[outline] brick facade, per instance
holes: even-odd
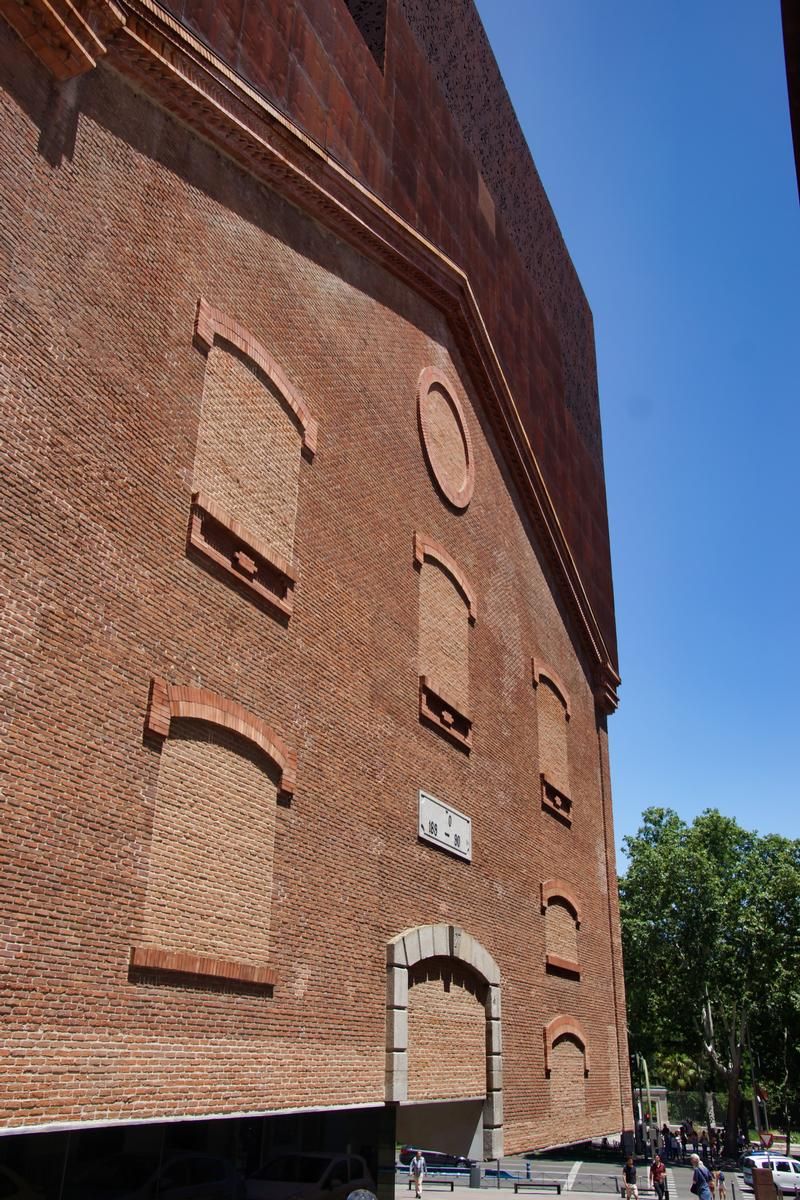
[[[631,1124],[606,735],[615,681],[611,588],[591,568],[608,557],[602,477],[558,391],[563,347],[499,215],[491,230],[489,196],[398,4],[388,3],[384,75],[343,1],[287,4],[211,5],[219,20],[195,40],[204,5],[168,13],[152,3],[71,4],[68,33],[9,0],[0,18],[0,220],[0,416],[6,569],[3,613],[5,818],[2,1004],[7,1052],[0,1077],[0,1122],[14,1128],[385,1104],[406,1075],[411,1100],[485,1096],[486,1148],[514,1152]],[[419,788],[472,817],[473,857],[469,864],[416,838]],[[426,95],[441,161],[407,178],[416,147],[404,100],[413,76]],[[494,295],[481,255],[502,259],[518,319],[502,338],[483,321]],[[567,730],[570,821],[555,819],[542,800],[542,774],[567,771],[554,746],[555,716]],[[544,477],[530,447],[551,429],[558,446],[574,448],[575,478]],[[546,969],[545,955],[569,956],[566,920],[579,902],[578,973]],[[445,380],[456,405],[437,394],[427,410],[430,446],[420,434],[420,379]],[[444,179],[457,199],[441,211],[459,235],[430,233]],[[353,126],[339,80],[359,91],[372,124]],[[530,686],[534,653],[568,694],[569,716],[544,675]],[[444,1073],[440,1056],[453,1028],[461,1048]],[[558,875],[565,887],[547,903],[542,884]],[[529,388],[542,400],[533,436]],[[263,106],[285,87],[284,112]]]

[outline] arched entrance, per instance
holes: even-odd
[[[423,1147],[489,1159],[503,1154],[502,1041],[499,967],[482,945],[458,926],[440,924],[415,927],[393,938],[387,945],[387,998],[386,1101],[399,1103],[397,1140],[421,1143]]]

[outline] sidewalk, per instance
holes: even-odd
[[[423,1200],[434,1200],[438,1195],[447,1200],[490,1200],[492,1193],[498,1194],[498,1200],[517,1200],[512,1183],[506,1179],[498,1189],[495,1180],[485,1181],[479,1190],[457,1183],[451,1193],[448,1188],[437,1186],[423,1187]],[[594,1188],[581,1186],[581,1174],[577,1175],[571,1187],[562,1183],[561,1200],[619,1200],[615,1184],[619,1173],[610,1170],[602,1176],[608,1179],[608,1186]],[[690,1192],[692,1167],[680,1165],[669,1165],[667,1179],[670,1200],[694,1200]],[[532,1197],[538,1200],[547,1197],[559,1200],[557,1192],[549,1187],[536,1190],[535,1184],[518,1192],[519,1200]],[[743,1200],[739,1178],[728,1174],[728,1200]],[[413,1192],[409,1190],[405,1179],[397,1179],[395,1193],[396,1200],[413,1200]],[[583,1174],[590,1179],[593,1174],[599,1178],[602,1173],[589,1169]],[[638,1164],[646,1179],[648,1167],[643,1164]],[[641,1200],[652,1200],[649,1194]]]

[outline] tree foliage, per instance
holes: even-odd
[[[792,1096],[800,1044],[800,841],[751,833],[715,810],[708,810],[688,825],[670,809],[646,809],[637,835],[624,839],[630,865],[620,881],[620,893],[626,985],[631,1045],[647,1057],[681,1055],[705,1066],[707,1076],[723,1079],[728,1091],[727,1131],[733,1143],[742,1070],[750,1038],[762,1064],[760,1080],[783,1097],[787,1118],[797,1098]]]

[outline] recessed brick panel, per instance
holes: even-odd
[[[432,679],[463,714],[469,714],[469,658],[468,651],[469,627],[468,609],[463,596],[450,575],[435,561],[425,560],[420,567],[419,580],[419,673]]]
[[[552,1111],[557,1109],[565,1131],[581,1127],[586,1115],[586,1084],[584,1054],[582,1047],[572,1038],[566,1036],[556,1042],[551,1051],[551,1069],[549,1081],[550,1104]]]
[[[194,472],[194,488],[206,493],[283,558],[292,561],[301,455],[301,433],[294,417],[272,384],[236,349],[215,343],[208,352]]]
[[[445,376],[430,367],[422,371],[418,385],[418,416],[423,449],[434,480],[443,497],[457,510],[464,510],[472,498],[475,476],[474,454],[463,408],[456,394],[454,386]]]
[[[277,785],[264,754],[231,731],[197,720],[174,720],[161,751],[141,941],[171,951],[264,965],[269,959]]]
[[[578,963],[578,949],[577,932],[574,914],[564,903],[555,898],[548,904],[545,916],[546,928],[546,945],[547,953],[572,962]]]
[[[471,973],[452,960],[430,959],[409,971],[408,1028],[409,1045],[408,1056],[409,1087],[408,1094],[410,1101],[484,1096],[486,1091],[486,986]]]
[[[552,785],[570,796],[570,785],[567,738],[568,734],[568,726],[563,701],[544,677],[536,690],[536,702],[538,725],[540,767]]]

